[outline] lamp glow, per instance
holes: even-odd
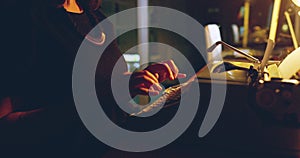
[[[248,41],[249,26],[250,10],[250,1],[246,0],[248,1],[245,1],[244,8],[245,8],[244,19],[244,29],[243,40],[242,45],[243,43],[243,47],[247,47]]]

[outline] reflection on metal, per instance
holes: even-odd
[[[295,16],[295,21],[294,25],[295,27],[293,28],[300,28],[300,8],[298,8],[298,12]],[[295,32],[298,42],[300,41],[300,29],[296,29]]]
[[[250,1],[248,0],[246,0],[244,8],[245,8],[244,19],[244,26],[243,41],[243,47],[247,47],[248,41],[249,25],[250,9]]]
[[[300,41],[300,29],[296,29],[299,28],[300,28],[300,0],[290,0],[293,2],[294,6],[292,6],[292,10],[296,13],[294,16],[295,20],[294,18],[294,24],[293,22],[295,30],[293,31],[295,31],[295,35],[298,42]],[[297,43],[298,45],[299,47],[299,43]],[[291,13],[290,15],[292,15]]]
[[[286,10],[285,13],[284,13],[288,24],[289,28],[291,34],[294,47],[296,50],[298,47],[298,42],[296,38],[296,36],[292,23],[292,22],[289,14]]]
[[[275,45],[275,41],[278,24],[279,14],[281,4],[281,0],[274,0],[274,5],[273,9],[271,22],[270,29],[269,37],[267,45],[262,62],[260,63],[262,63],[260,67],[260,71],[263,72],[266,65],[269,60],[270,56],[273,51]]]
[[[272,14],[272,18],[270,28],[269,40],[270,39],[275,42],[277,28],[278,26],[279,13],[281,4],[281,0],[274,0],[274,5]]]
[[[267,64],[269,60],[271,54],[274,48],[275,44],[275,42],[273,40],[269,39],[268,38],[267,46],[265,51],[264,56],[261,63],[259,71],[262,72],[264,72],[265,67]]]
[[[212,45],[208,48],[207,47],[207,52],[209,53],[213,51],[219,44],[221,44],[226,47],[233,50],[242,55],[246,57],[248,60],[253,61],[256,63],[260,63],[259,59],[256,58],[236,48],[222,41],[218,41]]]

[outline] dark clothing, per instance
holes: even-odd
[[[5,148],[14,150],[24,149],[28,152],[33,151],[50,151],[53,153],[77,154],[87,152],[91,155],[94,147],[100,152],[99,146],[105,146],[93,138],[85,128],[78,116],[74,104],[72,93],[72,72],[74,60],[79,47],[85,36],[94,26],[106,17],[99,11],[87,12],[80,14],[68,13],[64,9],[49,5],[43,1],[34,3],[21,2],[25,4],[10,4],[10,7],[17,7],[18,11],[11,14],[7,14],[5,18],[7,22],[5,26],[7,39],[7,51],[1,53],[3,61],[1,59],[1,72],[5,77],[1,78],[1,88],[0,96],[1,100],[9,98],[12,108],[9,112],[0,118],[0,145]],[[102,105],[109,116],[112,116],[114,111],[110,104],[114,104],[113,98],[110,90],[110,77],[114,65],[121,56],[121,53],[114,41],[107,48],[99,62],[96,75],[96,83],[97,93],[99,98],[105,98]],[[108,38],[113,38],[112,28],[101,28]],[[9,12],[11,8],[4,11]],[[4,110],[0,106],[0,111]]]

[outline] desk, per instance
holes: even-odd
[[[227,84],[226,98],[221,116],[215,126],[207,136],[202,139],[198,138],[200,143],[202,141],[210,144],[214,144],[222,148],[230,150],[234,150],[238,152],[242,151],[246,153],[248,152],[281,155],[279,154],[298,156],[300,155],[300,129],[287,127],[276,124],[269,124],[262,120],[254,109],[250,104],[249,100],[254,98],[249,98],[249,86],[248,88],[249,81],[245,73],[236,70],[225,72],[227,77],[227,81],[218,80],[218,74],[210,73],[212,71],[207,68],[210,66],[206,66],[197,74],[200,90],[208,93],[210,92],[210,85],[212,80],[216,80],[218,81],[212,84]],[[199,102],[199,107],[203,106],[207,109],[205,106],[209,101],[209,93],[200,99],[205,99]],[[194,120],[200,124],[205,113],[204,111],[198,113],[198,117]],[[233,62],[236,64],[247,65],[251,65],[251,63],[245,63]],[[210,67],[215,67],[212,64]]]
[[[170,144],[160,149],[153,151],[141,153],[131,153],[114,150],[109,151],[104,157],[128,157],[132,158],[137,157],[153,157],[162,158],[169,157],[180,158],[184,157],[195,158],[225,158],[229,157],[242,158],[250,158],[273,157],[282,158],[288,156],[300,156],[300,133],[299,129],[282,127],[277,125],[267,124],[258,117],[256,112],[249,103],[249,81],[245,72],[235,71],[232,74],[231,71],[225,72],[227,77],[230,76],[226,80],[222,80],[218,74],[211,71],[208,67],[215,68],[219,63],[211,63],[200,70],[197,74],[197,79],[192,83],[199,85],[200,91],[200,96],[199,107],[196,116],[188,129],[176,140]],[[223,110],[217,122],[212,130],[203,138],[198,138],[198,133],[209,104],[211,92],[211,84],[227,84],[226,98],[224,104]],[[162,118],[167,117],[165,114],[171,115],[172,108],[165,108],[161,118],[154,120],[154,122],[163,122]],[[252,63],[233,62],[234,64],[247,67],[250,65],[257,66]],[[152,124],[146,124],[148,127]],[[190,106],[188,105],[179,105],[182,106]],[[212,80],[217,81],[212,83]]]

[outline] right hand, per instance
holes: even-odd
[[[185,78],[186,76],[185,74],[179,73],[179,71],[173,60],[170,60],[166,61],[150,65],[146,69],[134,72],[132,74],[129,85],[130,87],[131,96],[133,97],[139,94],[144,95],[158,95],[163,89],[160,84],[162,82],[168,79],[170,80],[174,80],[177,78]]]

